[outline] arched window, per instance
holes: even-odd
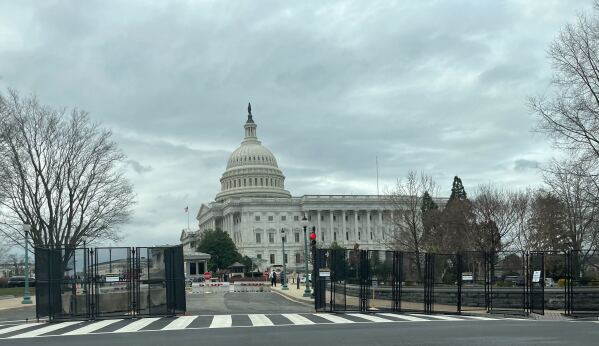
[[[263,178],[260,178],[260,186],[263,186]]]
[[[257,186],[258,184],[258,179],[256,178],[254,178],[254,185]]]
[[[246,178],[244,178],[243,183],[244,188],[245,187],[247,183]]]

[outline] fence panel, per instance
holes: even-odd
[[[513,313],[522,314],[526,313],[527,302],[526,295],[527,290],[526,259],[522,253],[516,252],[497,252],[489,254],[489,260],[490,266],[489,270],[490,280],[489,297],[490,303],[490,311],[502,313]]]
[[[485,252],[466,252],[461,255],[461,263],[460,267],[461,271],[461,285],[460,292],[461,296],[460,303],[460,311],[471,312],[483,312],[488,310],[488,302],[489,296],[487,291],[489,279],[488,271],[489,269],[489,258]]]
[[[571,251],[570,266],[570,286],[569,290],[570,304],[570,313],[575,316],[586,315],[599,315],[599,252],[595,250],[582,250],[578,251]]]
[[[453,254],[430,254],[430,259],[432,267],[430,273],[433,276],[429,279],[432,285],[431,292],[431,311],[449,313],[458,313],[460,310],[460,278],[461,274],[460,261],[460,256]]]
[[[403,311],[423,312],[427,311],[427,304],[425,298],[426,261],[426,254],[422,253],[406,252],[401,252],[401,285],[400,308]]]
[[[530,312],[542,315],[544,314],[544,283],[545,279],[544,276],[545,272],[544,267],[544,253],[540,252],[533,252],[528,255],[528,282],[530,293],[529,291]]]

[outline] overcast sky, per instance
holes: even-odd
[[[535,122],[526,105],[527,97],[547,93],[551,72],[545,50],[561,28],[580,12],[591,9],[591,0],[385,1],[105,1],[96,1],[0,1],[0,87],[3,93],[8,86],[37,96],[47,105],[83,108],[110,129],[129,159],[128,173],[138,196],[133,222],[123,227],[125,245],[176,244],[187,219],[183,208],[189,204],[192,224],[201,203],[211,202],[220,188],[219,180],[228,158],[243,138],[247,101],[251,101],[259,139],[273,151],[286,178],[285,187],[295,196],[306,194],[376,194],[375,156],[379,158],[381,187],[389,186],[409,170],[422,170],[434,176],[447,195],[454,175],[460,175],[468,192],[481,183],[494,182],[517,188],[541,183],[537,167],[553,155],[547,139],[530,131]]]

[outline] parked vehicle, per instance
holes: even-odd
[[[301,283],[305,283],[306,281],[306,277],[304,276],[302,276],[301,281]],[[309,282],[312,282],[311,274],[308,274],[308,278]]]
[[[555,287],[556,284],[554,280],[552,279],[554,278],[545,278],[545,287]]]
[[[24,287],[25,285],[25,276],[13,276],[8,279],[7,286],[10,287]],[[33,278],[29,278],[29,284],[30,288],[35,286],[35,279]]]

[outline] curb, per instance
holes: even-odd
[[[299,303],[308,305],[313,306],[314,302],[313,300],[303,298],[299,298],[288,295],[278,290],[271,290],[271,292],[275,293],[289,300]]]

